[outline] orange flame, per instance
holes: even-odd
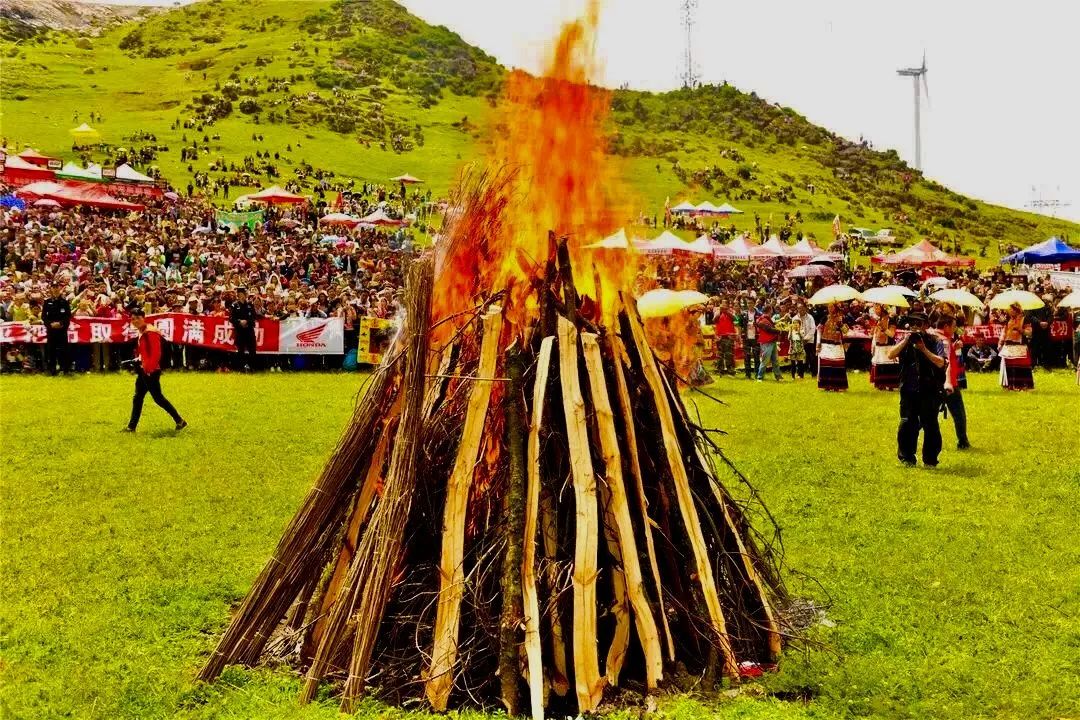
[[[584,247],[611,233],[628,213],[618,202],[620,185],[606,158],[604,126],[609,111],[610,93],[589,84],[596,76],[595,37],[599,6],[592,1],[585,16],[564,26],[552,50],[541,78],[515,70],[508,75],[497,114],[496,137],[482,175],[467,174],[462,178],[440,252],[434,316],[438,320],[470,308],[477,299],[508,288],[504,304],[507,320],[518,329],[528,322],[536,301],[529,280],[540,273],[548,256],[548,231],[567,237],[579,293],[612,304],[618,289],[627,288],[633,274],[627,251],[590,251]],[[593,276],[614,291],[598,293]]]

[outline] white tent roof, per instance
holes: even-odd
[[[698,207],[687,201],[684,201],[670,209],[671,211],[676,213],[689,212],[696,211]]]
[[[769,240],[761,246],[775,253],[787,256],[795,256],[801,252],[781,241],[778,235],[772,235]]]
[[[686,251],[708,255],[714,254],[714,247],[712,242],[708,235],[702,235],[693,241],[687,244]]]
[[[629,241],[624,228],[597,242],[584,246],[589,249],[629,249]]]
[[[654,254],[670,254],[673,250],[689,251],[693,252],[689,247],[690,244],[684,241],[670,231],[664,231],[660,236],[648,241],[634,241],[634,248],[640,252]]]
[[[709,213],[718,213],[720,212],[719,208],[710,202],[710,201],[705,200],[695,208],[698,212]]]
[[[734,256],[742,258],[759,257],[768,257],[775,256],[775,253],[766,250],[744,236],[740,236],[731,241],[724,246],[732,252]]]
[[[135,170],[129,165],[125,163],[116,168],[116,179],[134,182],[154,182],[153,179]]]
[[[92,180],[101,180],[101,176],[100,172],[95,174],[92,170],[82,168],[72,162],[67,162],[57,173],[64,176]]]
[[[730,214],[742,214],[743,211],[737,209],[728,203],[724,203],[717,208],[717,212],[721,213]]]

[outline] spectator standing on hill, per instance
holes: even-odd
[[[66,374],[70,369],[68,333],[72,312],[69,301],[61,295],[62,288],[59,283],[54,283],[50,289],[50,297],[45,300],[42,306],[41,320],[46,328],[46,367],[50,375],[56,376],[58,369]]]

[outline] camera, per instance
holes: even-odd
[[[141,368],[141,362],[139,358],[134,358],[126,360],[120,362],[119,365],[121,369],[137,371]]]

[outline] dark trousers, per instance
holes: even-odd
[[[936,393],[913,392],[900,390],[900,422],[897,434],[898,456],[902,461],[915,462],[920,430],[923,434],[922,458],[924,463],[930,465],[936,464],[942,447],[942,439],[938,419],[938,414],[940,407],[940,396]]]
[[[68,336],[66,330],[51,329],[47,330],[45,349],[45,369],[52,375],[56,375],[58,366],[60,371],[66,372],[70,371],[70,358]]]
[[[815,342],[811,341],[809,342],[804,342],[804,346],[806,357],[805,365],[813,378],[817,375],[817,364],[816,347]]]
[[[756,339],[744,339],[743,345],[744,355],[744,370],[747,380],[756,375],[760,361],[760,347]]]
[[[969,443],[967,435],[966,418],[966,411],[961,390],[957,388],[950,394],[945,394],[945,404],[949,414],[951,415],[957,439],[958,446],[967,446]]]
[[[163,395],[160,383],[161,372],[157,371],[148,375],[140,371],[136,378],[131,417],[128,425],[132,430],[137,427],[141,414],[145,395],[149,393],[154,402],[166,412],[176,423],[180,423],[182,419],[174,407]]]
[[[717,336],[717,362],[716,367],[718,372],[725,375],[735,375],[736,371],[734,361],[734,337],[730,335]]]
[[[254,369],[256,366],[256,338],[254,329],[249,328],[245,329],[237,328],[234,331],[235,343],[237,354],[236,360],[238,369],[247,366]]]

